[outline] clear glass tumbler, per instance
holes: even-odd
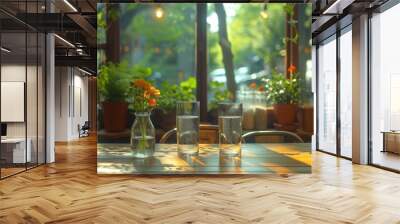
[[[183,102],[177,102],[177,107],[176,112],[177,116],[176,118],[177,134],[177,138],[178,152],[182,154],[198,154],[199,150],[199,112],[200,114],[199,102],[195,101],[187,101]]]
[[[241,103],[220,103],[218,106],[218,112],[219,116],[218,120],[219,128],[219,140],[220,156],[240,156],[241,154],[242,125],[242,120],[243,108]]]

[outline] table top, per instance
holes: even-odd
[[[8,138],[3,138],[1,139],[1,143],[12,143],[12,144],[16,143],[25,142],[25,140],[26,140],[30,141],[29,137],[28,139],[22,138],[12,138],[6,137]]]
[[[381,131],[381,133],[388,134],[400,134],[400,131],[398,130],[392,130],[390,131]]]
[[[219,155],[218,145],[201,144],[198,156],[183,156],[178,154],[176,144],[157,144],[154,156],[144,159],[133,158],[129,144],[103,144],[99,143],[97,147],[97,170],[98,174],[159,174],[157,175],[170,174],[260,174],[277,173],[281,174],[292,173],[311,173],[311,144],[307,143],[264,144],[242,144],[242,153],[241,157],[225,157]]]

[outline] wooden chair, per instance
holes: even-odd
[[[199,142],[201,143],[210,144],[217,144],[218,142],[218,125],[200,124]],[[176,135],[177,129],[175,128],[168,131],[161,137],[160,142],[161,144],[169,143],[171,144],[176,143]]]
[[[242,142],[245,143],[304,143],[304,141],[296,134],[292,132],[284,131],[268,130],[264,130],[262,131],[252,131],[242,135]]]

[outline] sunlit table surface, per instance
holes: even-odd
[[[99,143],[97,147],[97,170],[98,174],[159,174],[157,175],[170,174],[258,174],[277,173],[281,174],[290,173],[311,173],[311,144],[307,143],[264,144],[242,144],[242,153],[240,157],[228,157],[220,156],[218,145],[200,144],[199,154],[195,156],[184,156],[177,153],[177,144],[157,144],[154,156],[144,159],[137,159],[132,156],[131,149],[129,144],[103,144]]]

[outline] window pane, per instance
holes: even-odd
[[[318,95],[318,109],[319,113],[318,120],[319,124],[318,143],[319,149],[332,153],[336,153],[336,40],[334,36],[332,40],[325,44],[319,46],[318,51]]]
[[[1,47],[9,50],[6,51],[2,50],[1,73],[1,113],[2,113],[1,122],[5,131],[2,134],[3,138],[6,138],[11,144],[1,144],[1,163],[2,168],[1,172],[2,177],[8,176],[25,170],[25,163],[31,161],[31,154],[30,147],[26,148],[27,144],[26,137],[25,103],[26,79],[26,33],[22,32],[18,33],[14,32],[10,33],[1,33]],[[32,143],[28,138],[28,145]],[[9,97],[13,95],[13,99]]]
[[[341,132],[341,136],[340,140],[341,144],[341,155],[351,158],[352,156],[352,34],[351,30],[342,35],[340,38],[340,96],[340,110]]]
[[[245,132],[249,131],[274,129],[294,132],[300,135],[305,141],[309,141],[313,131],[313,102],[311,88],[311,47],[310,43],[311,5],[301,4],[226,3],[209,3],[207,21],[208,73],[208,99],[209,121],[217,124],[217,103],[224,101],[237,101],[243,103],[244,110],[242,126]],[[279,84],[273,85],[268,83],[268,81],[280,80],[284,82],[291,80],[287,70],[292,65],[293,69],[289,72],[296,75],[299,93],[289,93],[289,89],[282,89],[283,93],[279,93]],[[296,104],[298,109],[292,113],[276,113],[276,104]],[[287,24],[299,24],[294,27],[297,37],[287,36],[286,29]],[[286,20],[288,15],[286,9],[289,9],[290,20]],[[274,136],[275,140],[280,141],[280,136]],[[291,51],[287,51],[287,46],[292,46]],[[283,123],[282,116],[289,121]],[[275,141],[271,138],[265,141]]]
[[[150,71],[150,76],[144,78],[159,88],[162,94],[158,100],[158,108],[152,112],[152,120],[157,130],[157,140],[168,130],[175,128],[175,110],[177,101],[196,99],[195,57],[196,25],[196,4],[185,3],[175,4],[156,4],[148,3],[144,4],[122,3],[112,5],[98,4],[99,12],[105,15],[105,22],[118,19],[120,38],[120,63],[117,69],[131,69],[137,71],[119,75],[124,85],[129,84],[135,78],[142,75],[140,71]],[[113,114],[109,115],[104,108],[104,101],[109,101],[110,97],[106,92],[100,91],[101,110],[99,116],[100,141],[109,141],[106,120],[114,119]],[[129,142],[130,134],[128,130],[131,126],[134,119],[134,111],[131,103],[123,130],[119,130],[120,134],[118,140],[120,142]],[[114,36],[114,31],[106,26],[103,32],[105,36],[97,40],[106,43],[106,36]],[[107,49],[98,51],[98,58],[106,62],[111,60],[107,56]],[[119,100],[130,103],[133,99],[129,95]],[[102,89],[102,74],[100,74],[99,88]]]
[[[380,14],[374,15],[371,20],[372,24],[372,64],[372,78],[371,82],[372,88],[371,99],[372,119],[372,138],[373,146],[372,163],[398,170],[400,170],[399,145],[400,139],[400,135],[395,133],[387,133],[385,140],[382,132],[400,131],[400,118],[399,101],[398,97],[400,93],[400,70],[398,66],[398,53],[400,50],[400,45],[398,41],[398,37],[400,33],[399,29],[395,29],[392,27],[398,27],[398,21],[400,21],[400,3],[392,8]]]

